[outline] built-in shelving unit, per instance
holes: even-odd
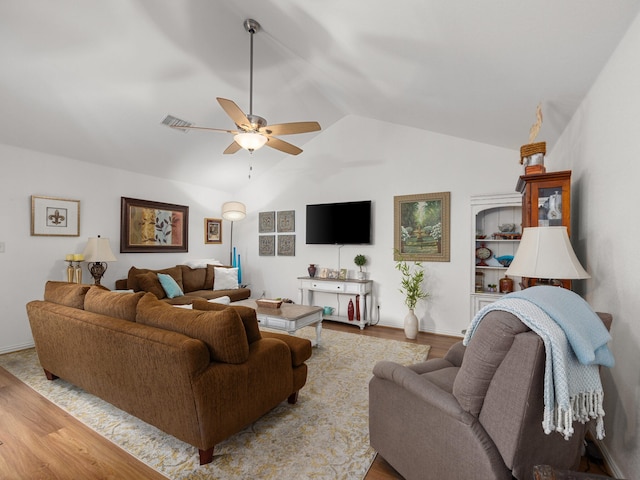
[[[472,317],[484,306],[495,301],[503,295],[500,291],[500,279],[505,277],[507,267],[499,263],[498,258],[506,256],[515,256],[520,241],[522,217],[522,198],[520,194],[507,194],[478,195],[471,197],[471,231],[472,243],[470,247],[471,263],[470,287],[471,297],[471,311]],[[490,257],[482,262],[476,257],[476,252],[479,247],[487,247],[491,252]],[[514,224],[514,232],[500,232],[499,225]],[[514,291],[520,289],[520,281],[519,277],[512,278]],[[490,285],[495,285],[495,292],[491,289]]]

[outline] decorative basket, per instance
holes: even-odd
[[[282,300],[263,299],[259,299],[255,301],[258,307],[276,309],[280,308],[282,304]]]

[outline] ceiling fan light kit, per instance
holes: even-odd
[[[298,122],[268,125],[265,118],[253,114],[253,35],[261,29],[260,23],[252,19],[246,19],[243,23],[245,30],[251,35],[250,50],[250,80],[249,113],[245,114],[233,101],[219,97],[217,99],[219,104],[236,125],[237,130],[231,130],[196,126],[191,123],[170,115],[166,116],[162,123],[172,128],[186,132],[190,130],[206,130],[234,134],[234,142],[224,150],[223,154],[232,154],[241,149],[245,149],[251,153],[265,145],[288,154],[297,155],[302,152],[300,148],[276,137],[273,135],[283,135],[305,133],[321,130],[319,123],[314,121]]]

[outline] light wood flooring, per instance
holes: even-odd
[[[18,380],[0,367],[0,479],[87,479],[142,478],[152,480],[165,478],[80,422]],[[322,328],[343,331],[358,335],[365,335],[431,345],[429,358],[442,357],[453,343],[458,342],[460,338],[420,332],[416,340],[405,340],[403,330],[373,325],[362,330],[355,326],[326,321]],[[384,459],[377,457],[367,475],[366,480],[403,479]],[[591,473],[605,473],[605,471],[591,465]],[[588,464],[584,462],[582,471],[587,471]]]

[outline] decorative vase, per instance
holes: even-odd
[[[316,272],[316,268],[314,264],[310,264],[308,268],[308,273],[311,278],[315,277]]]
[[[356,320],[359,322],[361,318],[360,315],[360,294],[356,295],[355,312]]]
[[[499,284],[501,293],[509,293],[513,292],[513,280],[505,276],[505,277],[500,279]]]
[[[410,309],[408,313],[404,319],[404,330],[406,338],[411,339],[416,339],[418,332],[418,319],[415,314],[413,309]]]
[[[240,254],[238,254],[237,257],[238,278],[238,284],[241,285],[242,283],[242,276],[241,261]]]
[[[353,321],[354,319],[354,305],[352,300],[350,299],[349,301],[347,313],[348,313],[348,319],[349,321]]]
[[[74,267],[71,261],[69,261],[69,264],[67,268],[67,279],[68,283],[73,283],[74,281],[75,268]]]
[[[74,279],[75,283],[80,284],[82,283],[82,268],[80,263],[79,262],[75,268],[75,270]]]
[[[357,279],[360,280],[364,280],[365,278],[365,272],[364,272],[361,270],[357,272]]]

